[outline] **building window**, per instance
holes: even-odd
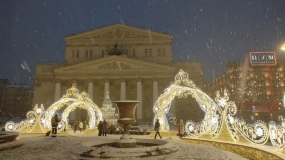
[[[152,49],[149,49],[149,53],[152,54]]]
[[[93,50],[90,50],[90,56],[92,59],[93,54]]]
[[[77,50],[76,58],[79,58],[79,50]]]
[[[85,53],[85,58],[88,58],[88,50],[86,50]]]
[[[133,57],[135,57],[135,49],[133,49]]]
[[[158,52],[158,56],[161,56],[161,51],[159,47]]]
[[[104,57],[104,50],[102,50],[102,57]]]
[[[75,58],[75,52],[76,51],[72,50],[72,58]]]

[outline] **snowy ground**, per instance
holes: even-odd
[[[69,132],[69,136],[52,138],[51,137],[39,136],[24,135],[20,136],[19,140],[11,143],[24,143],[24,145],[18,148],[4,151],[0,151],[0,160],[15,160],[19,159],[24,160],[31,160],[35,159],[40,160],[49,160],[53,159],[55,160],[78,159],[79,158],[71,153],[71,149],[77,146],[83,142],[90,141],[100,141],[106,139],[119,139],[120,135],[107,135],[107,137],[98,137],[97,134],[84,134],[79,132],[75,133]],[[163,137],[163,139],[175,144],[181,149],[177,152],[170,155],[161,156],[144,158],[126,158],[132,160],[140,159],[157,160],[183,160],[228,160],[241,160],[246,159],[238,155],[215,148],[202,145],[196,145],[192,144],[182,143],[178,137]],[[143,138],[152,139],[152,137],[145,135],[131,135],[135,138]],[[0,144],[2,146],[8,144]],[[82,156],[81,159],[85,159]],[[112,158],[115,159],[120,159],[118,158]]]

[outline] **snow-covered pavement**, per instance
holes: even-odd
[[[78,157],[71,153],[71,149],[79,145],[83,142],[92,141],[103,141],[107,139],[119,139],[120,135],[107,135],[107,137],[98,137],[96,133],[92,134],[85,134],[78,132],[77,133],[69,132],[69,136],[52,138],[50,137],[30,135],[24,135],[20,136],[18,141],[9,143],[24,143],[24,145],[18,148],[2,151],[0,153],[0,160],[13,160],[17,159],[26,160],[30,160],[34,159],[41,160],[49,160],[54,159],[58,160],[73,159],[85,159],[82,157]],[[238,155],[215,148],[202,145],[191,144],[180,142],[180,139],[177,137],[163,137],[163,139],[176,145],[181,149],[177,152],[169,155],[158,156],[154,157],[136,158],[132,157],[126,159],[134,160],[138,159],[159,160],[163,160],[167,159],[176,160],[184,159],[195,160],[222,160],[241,160],[246,159]],[[132,135],[133,138],[139,138],[152,139],[152,137],[145,135]],[[0,144],[0,146],[7,145],[9,144]],[[114,159],[121,159],[119,158],[111,158]]]

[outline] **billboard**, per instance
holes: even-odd
[[[277,62],[276,53],[272,51],[273,52],[249,52],[249,58],[251,66],[276,66],[277,64]]]

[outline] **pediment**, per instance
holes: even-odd
[[[138,60],[125,57],[121,56],[111,56],[107,57],[90,61],[63,67],[58,69],[55,69],[55,73],[64,72],[83,72],[88,73],[88,72],[92,73],[97,72],[106,72],[110,71],[114,72],[114,71],[118,72],[139,71],[147,71],[151,70],[162,71],[164,72],[168,70],[169,71],[173,71],[176,69],[173,67],[171,67],[159,64],[148,62]]]
[[[98,29],[87,32],[70,36],[65,38],[66,41],[73,41],[90,40],[90,39],[93,41],[101,39],[145,39],[149,40],[150,38],[155,39],[162,39],[160,38],[172,39],[172,36],[165,34],[154,32],[151,31],[133,27],[120,24],[117,24],[99,29]]]

